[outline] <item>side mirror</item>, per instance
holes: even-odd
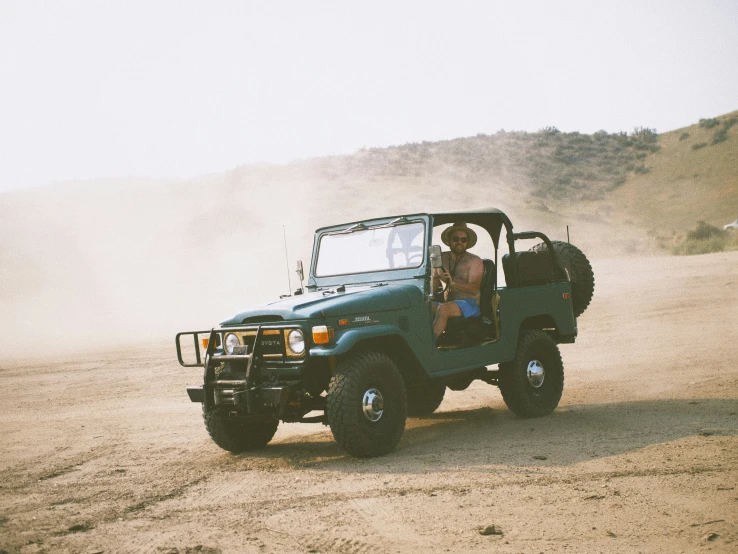
[[[303,264],[301,260],[297,260],[297,267],[296,272],[299,277],[300,281],[300,282],[304,281],[304,275]]]
[[[429,247],[429,255],[431,263],[431,268],[441,268],[443,263],[442,260],[441,247],[437,245],[433,245]]]

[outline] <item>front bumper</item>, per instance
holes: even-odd
[[[290,394],[290,387],[286,385],[278,386],[266,386],[256,387],[250,390],[246,389],[246,380],[241,381],[229,380],[220,380],[213,383],[211,388],[212,392],[212,401],[215,406],[228,406],[236,409],[241,408],[249,414],[271,412],[281,418],[285,416],[289,402]],[[192,402],[204,403],[206,396],[205,386],[187,386],[187,393]]]

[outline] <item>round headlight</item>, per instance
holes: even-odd
[[[234,333],[230,333],[225,336],[225,343],[227,354],[232,354],[235,346],[239,346],[240,342],[239,338]]]
[[[289,332],[288,339],[289,346],[292,351],[296,354],[302,354],[305,349],[305,342],[303,332],[299,329],[294,329]]]

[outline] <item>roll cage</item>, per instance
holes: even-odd
[[[330,276],[321,277],[315,274],[321,239],[325,234],[338,234],[367,229],[379,228],[410,223],[416,221],[423,221],[427,226],[426,250],[430,246],[432,238],[432,229],[439,226],[463,222],[481,227],[489,234],[495,249],[495,267],[499,267],[498,252],[503,226],[506,232],[506,238],[510,258],[516,259],[515,240],[539,238],[547,245],[554,273],[559,275],[557,255],[549,238],[542,233],[533,231],[514,233],[512,222],[505,213],[495,208],[489,207],[480,209],[429,213],[420,213],[350,222],[335,226],[325,227],[316,230],[311,266],[307,285],[309,289],[342,285],[405,279],[419,277],[419,271],[428,264],[428,252],[419,252],[423,257],[423,264],[419,268],[412,267],[364,273],[352,275]],[[517,263],[506,264],[506,283],[512,287],[520,286],[521,282]]]

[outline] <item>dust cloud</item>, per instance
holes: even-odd
[[[282,202],[286,192],[280,182],[238,189],[225,184],[215,188],[207,179],[193,184],[108,184],[50,187],[1,195],[2,223],[0,227],[0,302],[3,308],[4,356],[30,355],[115,345],[144,340],[160,340],[186,328],[207,328],[251,304],[289,292],[286,272],[283,233],[294,234],[303,251],[309,256],[300,215],[287,208],[271,219],[264,216],[268,207]]]
[[[314,229],[322,226],[371,217],[495,206],[508,212],[517,230],[541,230],[554,239],[565,240],[568,223],[573,241],[592,258],[623,254],[623,248],[642,253],[645,247],[637,232],[618,226],[598,206],[553,208],[531,200],[529,185],[504,172],[506,160],[497,159],[503,177],[490,179],[432,158],[423,158],[412,172],[399,163],[407,153],[388,149],[379,151],[363,151],[351,156],[312,159],[283,166],[242,166],[227,172],[184,182],[126,180],[64,184],[0,194],[0,302],[3,314],[3,357],[37,356],[152,341],[171,340],[177,331],[209,328],[249,306],[266,302],[297,288],[296,259],[310,260]]]

